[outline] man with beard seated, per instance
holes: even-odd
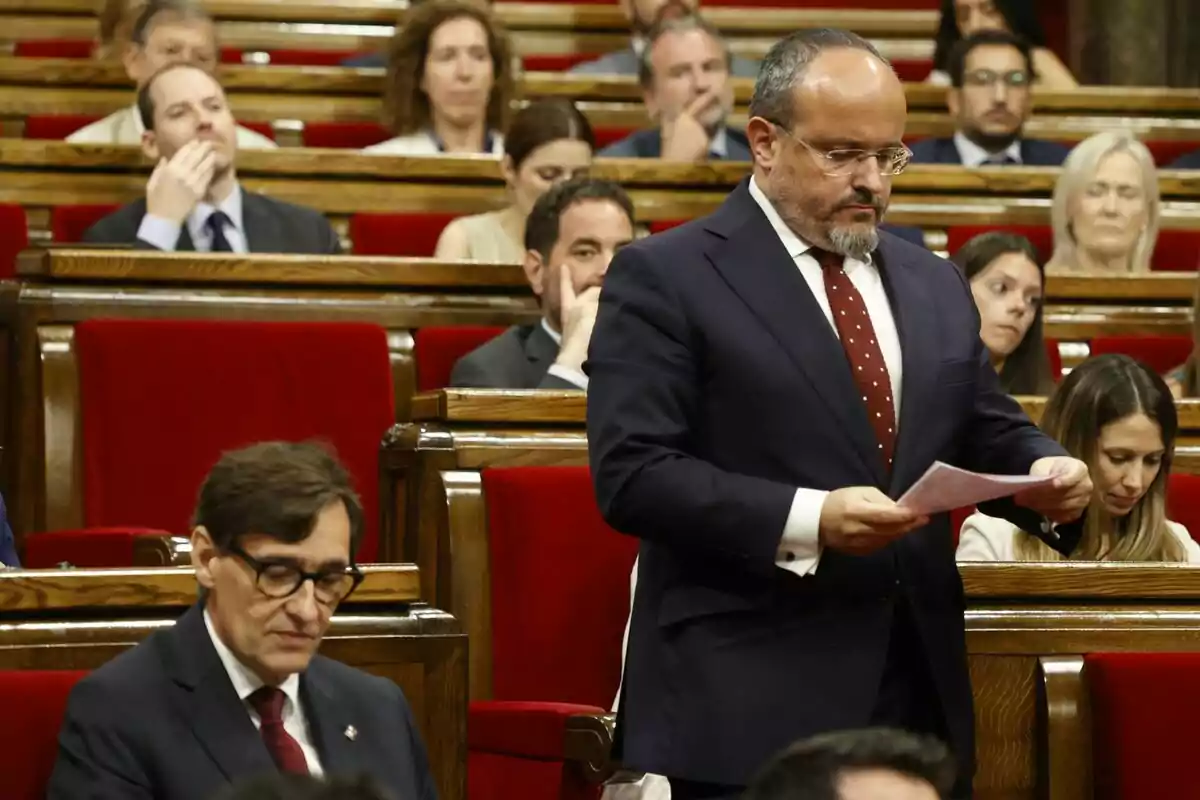
[[[145,196],[100,220],[85,233],[84,242],[173,251],[332,254],[340,252],[338,237],[321,213],[241,189],[235,174],[237,144],[236,126],[222,86],[201,67],[180,63],[161,68],[138,91],[137,105],[145,130],[141,141],[143,152],[157,164],[149,180]]]
[[[1062,143],[1021,138],[1023,129],[1031,111],[1031,87],[1034,80],[1031,51],[1028,43],[1007,32],[988,30],[960,40],[951,53],[949,67],[952,86],[948,91],[947,106],[958,127],[953,137],[924,140],[912,146],[913,163],[959,164],[970,167],[1016,165],[1041,166],[1061,166],[1070,149]]]

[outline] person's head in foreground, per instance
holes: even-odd
[[[772,760],[749,785],[741,800],[940,800],[948,796],[954,782],[955,766],[947,748],[934,738],[886,728],[874,728],[822,734],[796,743]]]
[[[891,67],[868,41],[848,31],[824,29],[795,33],[773,46],[763,61],[750,106],[747,133],[753,155],[755,180],[791,229],[812,245],[860,260],[878,247],[878,227],[888,206],[894,176],[902,172],[912,155],[903,143],[907,109],[904,88]]]
[[[1166,514],[1166,490],[1177,431],[1177,412],[1165,380],[1145,365],[1125,355],[1109,354],[1090,358],[1072,370],[1048,401],[1039,427],[1058,441],[1070,455],[1087,463],[1094,485],[1094,496],[1088,508],[1082,540],[1070,558],[1076,560],[1147,561],[1181,562],[1187,558],[1179,539],[1169,529]],[[1032,535],[1021,535],[1014,549],[1019,560],[1059,560],[1060,556]]]
[[[125,6],[123,14],[114,14],[112,36],[128,36],[127,41],[114,40],[109,49],[123,46],[122,61],[130,80],[139,88],[166,66],[174,64],[191,64],[210,73],[216,68],[219,58],[215,26],[211,17],[197,0],[150,0],[144,3],[130,3]]]
[[[1093,135],[1076,146],[1067,158],[1054,189],[1051,215],[1055,250],[1047,269],[1118,273],[1149,271],[1160,223],[1160,196],[1156,169],[1150,151],[1128,131],[1109,131]]]
[[[229,181],[233,178],[237,147],[237,127],[222,86],[209,72],[190,64],[181,63],[167,66],[153,75],[138,91],[137,106],[145,129],[142,138],[142,151],[154,162],[169,160],[187,150],[192,176],[197,180],[206,179],[209,184]]]
[[[508,38],[487,7],[463,0],[429,0],[411,11],[390,44],[384,101],[389,125],[397,136],[430,131],[450,152],[466,132],[475,138],[461,149],[465,152],[482,152],[485,137],[508,127],[510,99],[513,95],[512,60]]]
[[[554,186],[536,202],[526,224],[524,270],[533,290],[540,299],[546,320],[556,330],[561,330],[563,311],[573,297],[598,292],[616,251],[634,240],[634,209],[631,201],[620,185],[582,176]],[[570,298],[564,296],[564,271],[569,281]]]
[[[568,100],[549,99],[534,101],[516,113],[505,136],[505,155],[501,165],[514,207],[523,217],[529,214],[535,202],[553,186],[573,178],[586,176],[591,166],[595,143],[593,131],[586,117]]]
[[[1037,14],[1037,9],[1034,0],[942,0],[939,28],[936,38],[934,65],[935,70],[949,71],[950,53],[960,40],[985,31],[1003,31],[1017,36],[1036,48],[1045,46],[1045,35]]]
[[[283,773],[258,777],[238,784],[219,796],[218,800],[395,800],[368,778],[333,778],[325,779],[304,775]]]
[[[642,52],[639,64],[639,77],[646,109],[650,117],[660,124],[674,119],[684,112],[696,119],[710,136],[723,127],[733,107],[733,90],[730,81],[730,54],[723,39],[714,27],[695,14],[663,19],[648,32],[648,42]]]
[[[242,663],[268,685],[278,685],[290,675],[304,671],[321,643],[335,609],[362,581],[353,557],[364,531],[364,513],[347,471],[327,449],[314,443],[266,442],[224,454],[209,474],[201,488],[193,520],[192,559],[198,581],[206,595],[205,606],[216,634]]]
[[[618,0],[621,7],[630,23],[632,34],[638,37],[647,37],[653,27],[663,20],[693,14],[699,10],[700,0]]]
[[[1031,50],[1028,43],[1004,31],[983,31],[961,40],[951,52],[949,70],[952,85],[947,94],[947,105],[959,131],[968,139],[990,153],[999,153],[1019,139],[1032,107],[1032,86],[1034,75]]]
[[[980,317],[980,337],[987,349],[1005,392],[1016,395],[1047,395],[1054,389],[1054,382],[1043,336],[1042,303],[1044,282],[1043,271],[1036,248],[1025,237],[1003,231],[995,231],[978,235],[962,246],[951,259],[967,276]]]

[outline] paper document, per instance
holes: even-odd
[[[1024,490],[1052,483],[1055,478],[1024,475],[1000,475],[975,473],[952,466],[937,460],[917,482],[910,487],[898,501],[898,505],[926,515],[943,512],[962,507],[974,506],[978,503],[1009,496]]]

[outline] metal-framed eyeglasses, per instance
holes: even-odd
[[[881,176],[894,176],[903,172],[912,158],[912,152],[903,145],[888,147],[873,151],[850,148],[825,149],[816,147],[795,134],[779,123],[774,123],[777,128],[808,151],[821,171],[828,176],[843,177],[854,173],[871,158],[876,160],[878,172]]]
[[[351,565],[341,568],[316,572],[306,572],[291,562],[270,560],[266,561],[255,558],[236,545],[231,545],[227,550],[242,560],[255,572],[256,589],[266,596],[275,599],[283,599],[297,593],[306,581],[312,581],[316,600],[326,606],[332,606],[346,599],[363,581],[364,576],[357,566]]]
[[[965,86],[984,88],[991,88],[1001,83],[1010,89],[1026,89],[1030,87],[1032,82],[1030,74],[1023,70],[1015,70],[1004,72],[999,72],[989,69],[980,69],[964,72],[963,81]]]

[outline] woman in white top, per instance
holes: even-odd
[[[1068,69],[1053,51],[1046,47],[1045,35],[1038,18],[1034,0],[942,0],[941,19],[936,41],[933,69],[927,80],[936,85],[950,86],[951,81],[947,70],[951,51],[959,40],[983,30],[1003,30],[1025,39],[1031,44],[1036,87],[1051,90],[1066,90],[1078,87],[1078,83]]]
[[[517,112],[505,138],[505,154],[502,165],[511,203],[502,209],[456,219],[445,228],[436,246],[435,259],[469,259],[499,263],[523,263],[526,248],[524,242],[526,220],[535,202],[553,186],[566,180],[587,174],[591,165],[595,145],[593,132],[585,116],[568,100],[539,100]]]
[[[1166,489],[1177,430],[1176,409],[1168,387],[1157,373],[1128,356],[1112,354],[1090,358],[1071,372],[1048,402],[1041,421],[1042,430],[1059,441],[1069,454],[1088,463],[1095,494],[1087,510],[1082,538],[1069,559],[1083,561],[1200,562],[1200,549],[1183,526],[1166,519]],[[1051,561],[1063,558],[1037,538],[1006,521],[977,513],[964,521],[957,553],[957,561]]]
[[[484,154],[503,154],[503,131],[507,125],[510,100],[513,94],[512,57],[507,35],[488,9],[466,0],[430,0],[414,7],[390,44],[384,99],[387,123],[396,137],[363,150],[368,153],[397,155]]]

